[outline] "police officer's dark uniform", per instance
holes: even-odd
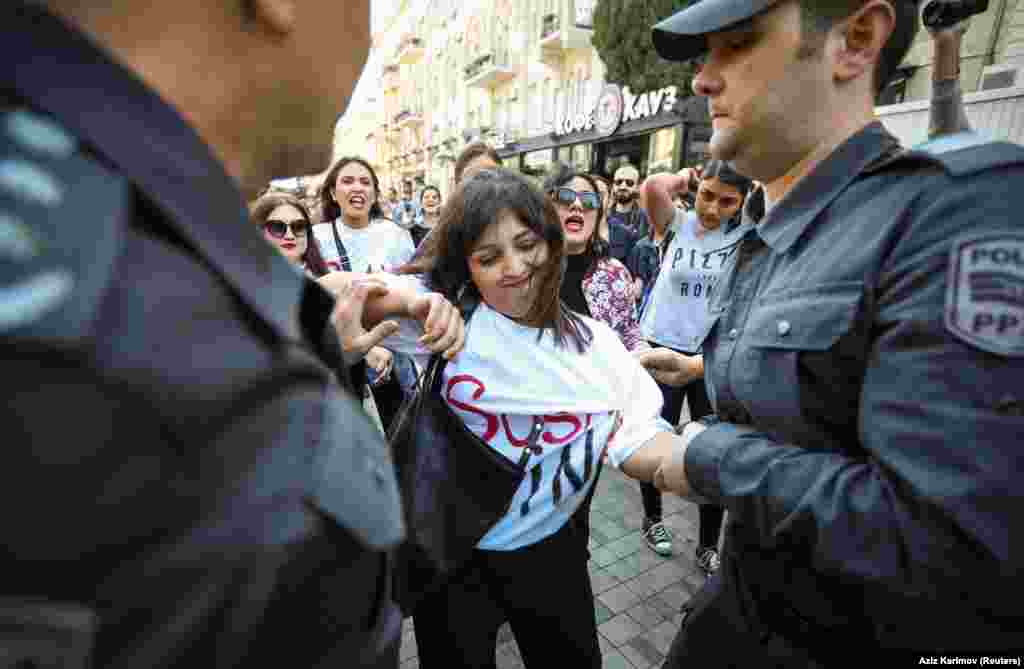
[[[814,169],[744,235],[721,281],[703,348],[707,383],[718,417],[690,443],[685,459],[687,477],[696,492],[730,511],[721,570],[691,602],[666,666],[774,666],[773,653],[781,666],[843,666],[854,656],[888,649],[1001,651],[1024,647],[1024,574],[1018,557],[1024,509],[1020,492],[1024,463],[1024,148],[1007,143],[983,143],[973,136],[958,136],[924,151],[904,151],[877,121],[854,135]],[[676,46],[656,29],[663,51]]]
[[[327,321],[331,304],[323,290],[304,279],[251,229],[239,192],[206,146],[169,106],[85,37],[37,7],[7,2],[0,11],[0,40],[4,54],[0,86],[0,353],[3,364],[0,400],[2,423],[0,594],[0,656],[13,666],[83,666],[90,655],[93,667],[228,667],[269,663],[294,667],[396,666],[400,621],[388,593],[388,552],[403,536],[395,480],[381,437],[332,370],[344,370],[336,335]]]

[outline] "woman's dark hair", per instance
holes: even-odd
[[[468,260],[479,240],[489,226],[495,224],[500,214],[510,212],[547,243],[548,257],[544,265],[535,267],[531,281],[539,281],[538,300],[522,319],[526,325],[544,330],[550,330],[559,346],[564,346],[570,339],[580,352],[584,352],[592,340],[592,332],[583,320],[563,303],[559,295],[565,268],[565,243],[560,220],[552,202],[523,176],[510,170],[499,168],[480,172],[459,186],[446,202],[440,221],[431,234],[434,241],[419,258],[399,269],[399,274],[424,274],[428,285],[454,303],[464,299],[463,290],[480,300],[480,294],[471,277]]]
[[[716,159],[710,161],[704,166],[701,179],[718,178],[722,183],[736,188],[744,199],[753,185],[751,179],[736,172],[728,162]]]
[[[477,141],[466,146],[459,155],[456,160],[454,170],[455,184],[461,183],[466,168],[472,161],[481,156],[485,156],[491,159],[496,165],[501,166],[501,159],[496,150],[488,144],[482,141]]]
[[[577,178],[585,180],[600,199],[600,190],[596,180],[592,175],[574,170],[563,164],[558,164],[545,180],[543,188],[553,202],[554,198],[554,191],[566,185]],[[604,214],[604,203],[602,198],[599,203],[595,225],[587,244],[584,254],[588,257],[587,272],[589,272],[598,259],[609,255],[609,244],[600,236],[599,231]]]
[[[347,164],[358,163],[367,169],[372,179],[374,191],[369,213],[370,220],[383,217],[383,212],[378,201],[381,193],[378,178],[375,171],[368,161],[360,157],[349,156],[338,159],[329,170],[325,176],[319,192],[319,197],[322,220],[326,222],[333,221],[341,216],[341,209],[333,196],[338,174]]]
[[[740,206],[732,220],[742,215],[743,207],[746,199],[753,186],[752,180],[736,172],[729,162],[716,159],[706,163],[701,174],[701,180],[716,178],[724,184],[736,188],[739,192],[741,197]]]
[[[432,191],[436,193],[439,199],[441,199],[441,193],[439,189],[435,186],[431,185],[426,185],[422,190],[420,194],[420,202],[422,203],[424,196],[428,191]]]
[[[277,190],[266,193],[255,200],[250,204],[250,221],[261,226],[266,223],[268,216],[276,209],[281,206],[290,206],[298,210],[309,225],[307,233],[307,246],[303,259],[308,270],[315,276],[319,278],[330,271],[323,258],[312,230],[313,222],[309,210],[300,199],[289,193]]]

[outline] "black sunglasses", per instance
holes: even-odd
[[[599,208],[600,202],[600,198],[599,194],[591,191],[578,192],[567,187],[561,187],[554,191],[555,198],[558,203],[568,207],[572,205],[578,198],[583,209],[588,210],[595,210]]]
[[[268,220],[263,227],[266,232],[272,237],[279,239],[285,238],[286,230],[290,228],[293,236],[298,237],[303,237],[307,235],[310,226],[309,223],[304,221],[288,223],[274,220]]]
[[[615,179],[614,184],[617,186],[624,185],[627,187],[633,187],[636,183],[636,181],[632,179],[626,179]]]

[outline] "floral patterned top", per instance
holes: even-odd
[[[632,277],[624,265],[614,258],[606,257],[598,260],[593,268],[584,278],[582,284],[583,293],[592,317],[609,325],[617,334],[629,351],[642,350],[650,348],[649,344],[643,339],[636,316],[635,299],[632,290]]]

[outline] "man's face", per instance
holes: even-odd
[[[639,174],[634,168],[624,167],[619,169],[614,173],[613,184],[614,192],[616,201],[621,204],[628,204],[634,200],[639,184]]]
[[[832,77],[825,57],[800,55],[801,29],[799,5],[793,0],[787,0],[735,28],[707,35],[709,50],[703,65],[693,82],[694,92],[708,97],[713,131],[709,149],[714,158],[733,161],[739,172],[764,181],[771,181],[781,176],[804,157],[828,131],[834,103]]]
[[[412,187],[409,183],[403,186],[403,198],[406,200],[412,200]]]
[[[254,161],[249,178],[254,181],[259,175],[284,176],[314,172],[329,162],[334,126],[346,109],[352,92],[366,61],[370,44],[369,0],[295,0],[293,25],[287,35],[262,37],[257,52],[239,58],[249,58],[249,66],[267,72],[263,85],[254,87],[245,111],[260,119],[258,127],[243,127]],[[345,49],[338,49],[337,44],[345,44]]]

